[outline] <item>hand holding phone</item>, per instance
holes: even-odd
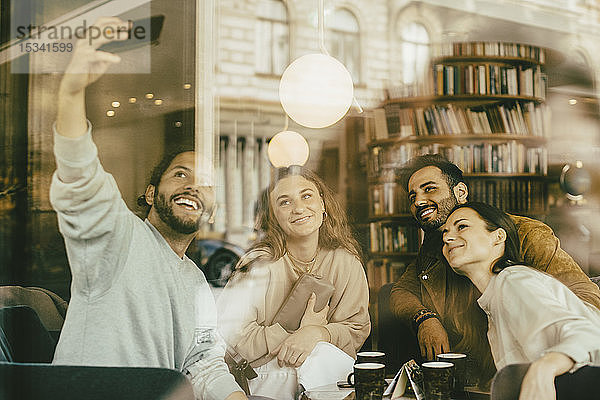
[[[112,53],[116,53],[130,50],[141,47],[148,44],[153,45],[158,45],[158,41],[165,19],[164,15],[157,15],[149,18],[145,18],[132,21],[129,21],[129,28],[127,32],[128,38],[125,40],[115,41],[104,44],[98,48],[98,50]]]

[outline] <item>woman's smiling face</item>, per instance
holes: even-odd
[[[470,208],[460,208],[451,213],[443,227],[443,253],[451,267],[459,274],[464,274],[469,267],[473,265],[484,265],[491,264],[496,260],[498,256],[496,247],[499,239],[498,230],[492,231],[488,230],[486,222],[481,218],[477,212]]]
[[[292,175],[278,181],[270,195],[270,203],[277,221],[280,226],[288,238],[301,238],[318,234],[323,221],[324,203],[318,189],[314,183],[299,175]]]

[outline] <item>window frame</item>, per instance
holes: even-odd
[[[359,18],[355,12],[346,7],[339,7],[332,10],[331,14],[338,12],[345,12],[352,16],[356,24],[356,31],[344,30],[337,28],[333,28],[327,27],[327,19],[325,23],[327,34],[327,40],[328,48],[331,56],[337,59],[347,68],[351,75],[354,84],[361,84],[364,80],[362,68],[362,55],[363,51],[362,46],[362,38]],[[358,54],[349,56],[344,46],[341,53],[342,54],[333,54],[331,43],[341,43],[345,46],[348,38],[354,39],[349,42],[358,43],[351,49],[356,49],[357,53]],[[356,67],[351,70],[348,66],[348,59],[351,59],[356,56],[355,63]],[[334,38],[341,36],[344,40],[334,40]]]
[[[285,1],[281,0],[261,0],[281,4],[285,12],[285,21],[274,17],[269,17],[257,15],[256,19],[257,23],[256,27],[255,38],[254,66],[255,74],[257,75],[273,77],[281,77],[285,69],[289,64],[291,60],[291,42],[290,13],[288,7]],[[278,66],[275,59],[275,38],[274,27],[276,26],[284,27],[287,35],[287,48],[280,54],[284,54],[283,62],[280,67],[282,72],[277,71]],[[269,31],[268,38],[265,42],[260,42],[259,30],[261,25],[266,25]],[[258,62],[261,57],[268,58],[268,68],[263,70]]]

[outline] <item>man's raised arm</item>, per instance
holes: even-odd
[[[87,130],[87,125],[85,107],[85,88],[90,84],[96,81],[107,70],[109,66],[120,61],[120,56],[97,50],[99,46],[112,41],[109,37],[113,37],[117,40],[123,40],[127,38],[127,24],[117,17],[104,17],[97,20],[90,30],[94,29],[110,33],[110,35],[103,34],[92,40],[89,33],[85,38],[79,40],[74,48],[73,56],[66,70],[59,89],[58,106],[56,129],[61,136],[76,138],[85,134]],[[116,31],[114,35],[112,30]]]

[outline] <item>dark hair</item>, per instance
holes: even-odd
[[[460,182],[465,183],[462,170],[448,160],[443,156],[439,154],[426,154],[411,159],[404,164],[401,168],[399,176],[399,181],[408,193],[408,183],[412,175],[419,170],[426,167],[431,166],[439,168],[444,176],[448,184],[450,189],[452,189]]]
[[[152,171],[148,185],[145,187],[152,185],[157,189],[161,179],[164,173],[171,163],[175,157],[182,153],[189,152],[194,152],[194,149],[188,148],[180,148],[180,149],[167,153],[155,166]],[[144,193],[137,197],[137,205],[140,210],[140,213],[144,218],[147,217],[151,207],[146,201],[145,193]]]
[[[486,224],[486,229],[491,232],[501,227],[507,234],[504,253],[499,259],[494,262],[492,269],[492,273],[498,273],[505,268],[512,265],[522,265],[523,263],[520,252],[520,242],[516,225],[508,214],[497,208],[488,204],[480,202],[468,202],[456,206],[452,212],[461,208],[469,208],[473,210],[483,219]]]
[[[276,219],[270,200],[270,194],[278,181],[289,176],[299,175],[315,184],[323,200],[326,212],[319,233],[319,247],[328,249],[344,248],[361,259],[361,252],[358,243],[354,238],[348,223],[346,213],[336,199],[333,193],[315,173],[305,168],[293,165],[288,168],[280,168],[276,170],[268,189],[263,191],[259,199],[257,210],[256,228],[260,234],[260,239],[252,246],[251,250],[260,249],[267,249],[274,260],[278,259],[286,253],[286,236]]]
[[[495,368],[488,341],[484,332],[475,331],[476,327],[487,326],[487,316],[477,304],[477,300],[482,294],[466,276],[458,275],[448,268],[447,273],[447,299],[445,305],[445,317],[444,325],[448,327],[449,335],[459,336],[455,348],[458,352],[478,354],[478,374],[483,381],[490,380],[495,372]],[[509,215],[497,208],[481,202],[469,202],[455,206],[452,212],[461,208],[469,208],[473,210],[484,220],[487,230],[491,232],[501,227],[507,232],[504,255],[494,262],[492,272],[497,273],[510,265],[523,264],[520,254],[520,243],[516,226]]]

